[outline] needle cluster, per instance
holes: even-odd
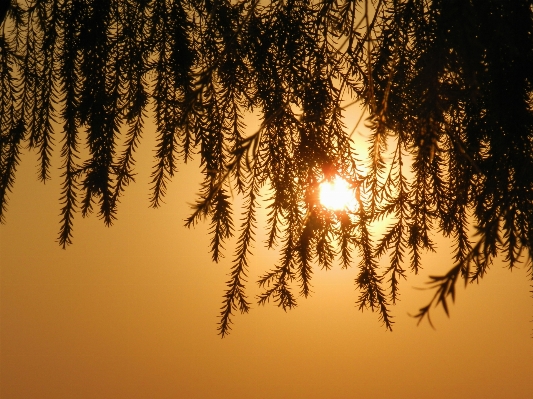
[[[299,296],[310,296],[313,266],[330,269],[338,257],[343,268],[357,263],[358,308],[375,310],[387,329],[393,329],[390,308],[399,298],[399,281],[420,270],[422,251],[435,251],[434,232],[454,238],[454,266],[447,275],[430,277],[437,294],[415,317],[427,318],[434,303],[448,311],[448,298],[454,298],[457,280],[478,281],[501,251],[512,269],[526,254],[530,271],[533,240],[533,14],[531,1],[465,0],[68,0],[13,1],[0,13],[0,220],[4,222],[8,193],[12,188],[21,151],[25,146],[39,153],[39,179],[48,180],[52,150],[59,146],[62,164],[61,221],[58,242],[64,247],[72,242],[74,214],[86,216],[94,210],[107,226],[113,224],[121,195],[135,176],[135,155],[149,111],[153,112],[158,137],[151,183],[151,206],[158,207],[179,164],[199,155],[204,179],[187,226],[206,218],[210,224],[212,259],[219,262],[225,242],[236,234],[237,242],[221,310],[219,330],[222,337],[229,332],[233,313],[251,309],[245,289],[251,250],[256,233],[258,208],[265,202],[268,212],[267,247],[280,247],[280,260],[257,281],[263,290],[257,299],[261,305],[271,300],[284,309],[295,307]],[[358,203],[357,210],[330,211],[318,202],[318,184],[339,174],[352,185]],[[369,154],[357,153],[344,121],[353,101],[362,104],[371,133]],[[262,116],[259,129],[250,134],[243,121],[248,112]],[[391,223],[381,236],[372,235],[372,223],[384,219]],[[234,210],[234,194],[244,198],[242,209]],[[380,265],[380,257],[389,254],[389,265]]]

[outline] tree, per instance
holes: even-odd
[[[158,207],[180,159],[185,163],[199,151],[204,178],[199,199],[185,225],[190,226],[207,217],[210,223],[212,260],[219,261],[224,241],[236,233],[238,239],[218,327],[222,337],[229,332],[232,314],[251,308],[245,290],[250,249],[256,229],[256,213],[261,190],[268,187],[268,247],[280,246],[280,262],[258,281],[263,290],[258,303],[273,301],[286,310],[296,305],[295,288],[304,298],[310,294],[313,265],[329,269],[338,255],[343,268],[358,263],[358,308],[376,310],[387,330],[393,327],[389,306],[398,300],[399,281],[421,269],[421,251],[434,250],[432,231],[454,238],[454,265],[446,275],[429,277],[436,297],[415,316],[422,320],[434,305],[442,305],[447,314],[459,278],[466,283],[481,280],[495,256],[502,252],[512,270],[525,254],[530,275],[533,271],[533,8],[531,0],[315,0],[282,0],[266,2],[255,0],[41,0],[12,2],[0,11],[0,130],[0,218],[4,222],[8,193],[12,187],[21,149],[25,146],[39,152],[41,181],[47,181],[53,145],[60,147],[62,161],[61,224],[58,242],[64,247],[72,242],[74,216],[79,210],[84,217],[94,210],[107,226],[117,217],[118,200],[134,177],[135,153],[149,109],[154,110],[158,141],[152,175],[151,206]],[[340,175],[350,183],[358,204],[357,210],[328,211],[318,201],[318,183]],[[354,148],[343,119],[354,101],[363,105],[372,134],[367,162]],[[246,136],[243,115],[250,109],[263,115],[259,131]],[[232,190],[245,198],[239,225],[234,227]],[[387,217],[391,224],[382,236],[372,237],[370,224]],[[81,160],[79,148],[85,139],[90,156]],[[380,267],[380,258],[388,252],[390,263]],[[54,132],[52,121],[59,121],[62,130]],[[361,173],[362,162],[368,163],[368,173]]]

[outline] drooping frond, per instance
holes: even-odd
[[[38,180],[49,180],[54,150],[59,146],[61,179],[59,244],[65,247],[73,241],[73,222],[77,211],[86,216],[94,210],[107,226],[116,219],[121,196],[135,177],[135,154],[153,115],[156,139],[149,203],[158,208],[180,164],[199,156],[203,180],[187,226],[208,219],[213,261],[220,261],[229,238],[237,233],[237,246],[221,311],[220,334],[228,334],[233,313],[250,309],[244,288],[259,207],[266,210],[266,247],[281,249],[278,263],[260,278],[259,304],[272,300],[286,310],[296,305],[298,295],[311,296],[313,269],[357,265],[358,308],[376,310],[388,330],[393,326],[389,307],[399,299],[400,281],[424,269],[423,253],[436,250],[434,234],[441,233],[453,242],[453,267],[447,275],[431,278],[437,293],[433,302],[448,310],[446,299],[455,295],[456,281],[479,281],[497,255],[502,255],[511,269],[524,260],[531,269],[533,236],[533,15],[530,0],[349,0],[345,1],[273,0],[38,0],[1,2],[0,11],[0,221],[4,222],[9,192],[13,189],[16,169],[24,147],[38,154]],[[320,184],[339,176],[347,181],[357,201],[356,209],[328,210],[319,201]],[[368,148],[357,148],[351,138],[354,103],[364,108],[355,120],[367,119]],[[258,127],[252,133],[245,125],[246,116],[258,117]],[[374,231],[375,222],[387,222],[384,233]],[[244,198],[243,213],[235,207],[234,198]],[[242,221],[234,226],[233,214],[242,214]],[[422,309],[419,318],[427,316],[431,306]]]

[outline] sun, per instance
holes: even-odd
[[[336,211],[345,209],[350,210],[355,210],[357,206],[354,190],[349,183],[339,176],[336,176],[333,181],[325,181],[320,184],[319,188],[320,192],[319,196],[321,204],[325,207],[331,210]]]

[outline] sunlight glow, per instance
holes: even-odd
[[[320,184],[320,192],[319,196],[321,204],[327,208],[334,211],[346,209],[355,210],[357,206],[354,190],[350,186],[350,184],[339,176],[338,176],[332,181],[325,181]]]

